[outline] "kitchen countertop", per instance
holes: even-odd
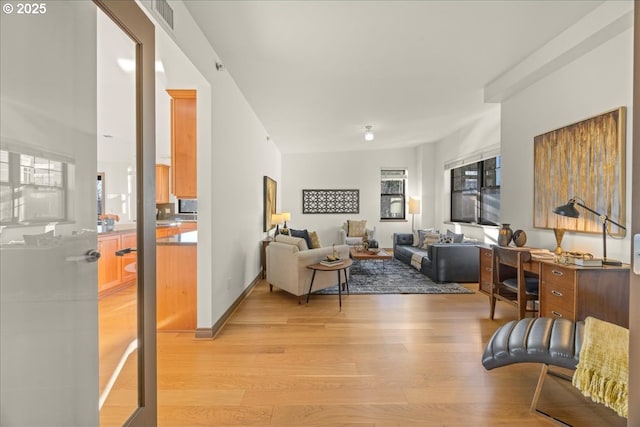
[[[97,233],[100,235],[117,234],[121,234],[133,232],[137,232],[137,224],[134,222],[130,223],[116,223],[114,229],[109,231],[104,231]],[[171,227],[177,227],[183,223],[197,223],[197,220],[177,220],[174,219],[170,220],[156,220],[156,228]]]
[[[170,236],[157,239],[157,245],[197,245],[197,230],[196,230]]]
[[[195,220],[181,220],[171,219],[169,220],[157,220],[156,223],[156,227],[170,227],[177,226],[182,223],[197,223],[197,221]]]

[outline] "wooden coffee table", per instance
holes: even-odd
[[[384,269],[384,261],[390,260],[394,257],[382,249],[377,252],[371,252],[366,250],[358,251],[358,249],[354,247],[350,247],[350,257],[355,260],[364,261],[376,260],[381,261]]]

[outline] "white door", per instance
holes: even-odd
[[[95,426],[99,424],[98,347],[98,313],[96,209],[96,145],[97,141],[96,90],[96,27],[98,4],[126,26],[130,36],[136,36],[135,22],[146,19],[134,2],[97,2],[58,1],[34,3],[3,2],[0,26],[1,57],[0,80],[0,302],[0,426]],[[139,304],[138,341],[142,349],[138,365],[138,391],[129,422],[136,424],[155,422],[155,362],[147,363],[155,357],[154,323],[155,310]],[[150,239],[155,212],[153,202],[143,201],[154,193],[153,174],[145,173],[155,162],[138,160],[137,171],[138,201],[138,243],[140,272],[139,297],[150,293],[155,284],[155,249]],[[142,157],[147,155],[154,132],[141,132],[154,126],[144,118],[149,112],[153,116],[153,102],[137,99],[137,144]],[[153,39],[143,47],[140,37],[135,44],[139,61],[153,64]],[[142,87],[153,90],[153,74],[137,73],[138,98]]]

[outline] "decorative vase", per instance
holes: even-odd
[[[527,238],[526,233],[522,230],[518,229],[513,232],[512,239],[514,243],[517,247],[521,247],[525,245],[526,243]]]
[[[513,234],[513,232],[511,228],[510,229],[510,224],[502,224],[502,228],[499,229],[498,238],[498,245],[501,246],[508,246],[511,241]]]
[[[561,228],[553,228],[557,246],[554,252],[558,255],[562,254],[563,250],[561,246],[561,244],[565,231],[565,229]]]

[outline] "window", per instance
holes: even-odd
[[[381,171],[381,192],[380,215],[380,220],[393,220],[406,218],[405,209],[407,174],[407,170],[403,169],[387,169]]]
[[[500,155],[486,160],[451,169],[451,222],[477,223],[487,225],[498,225],[500,213],[500,176],[501,160]]]
[[[4,150],[0,150],[0,221],[1,225],[44,223],[55,221],[63,221],[67,219],[66,210],[66,201],[67,163],[41,153],[34,155]]]

